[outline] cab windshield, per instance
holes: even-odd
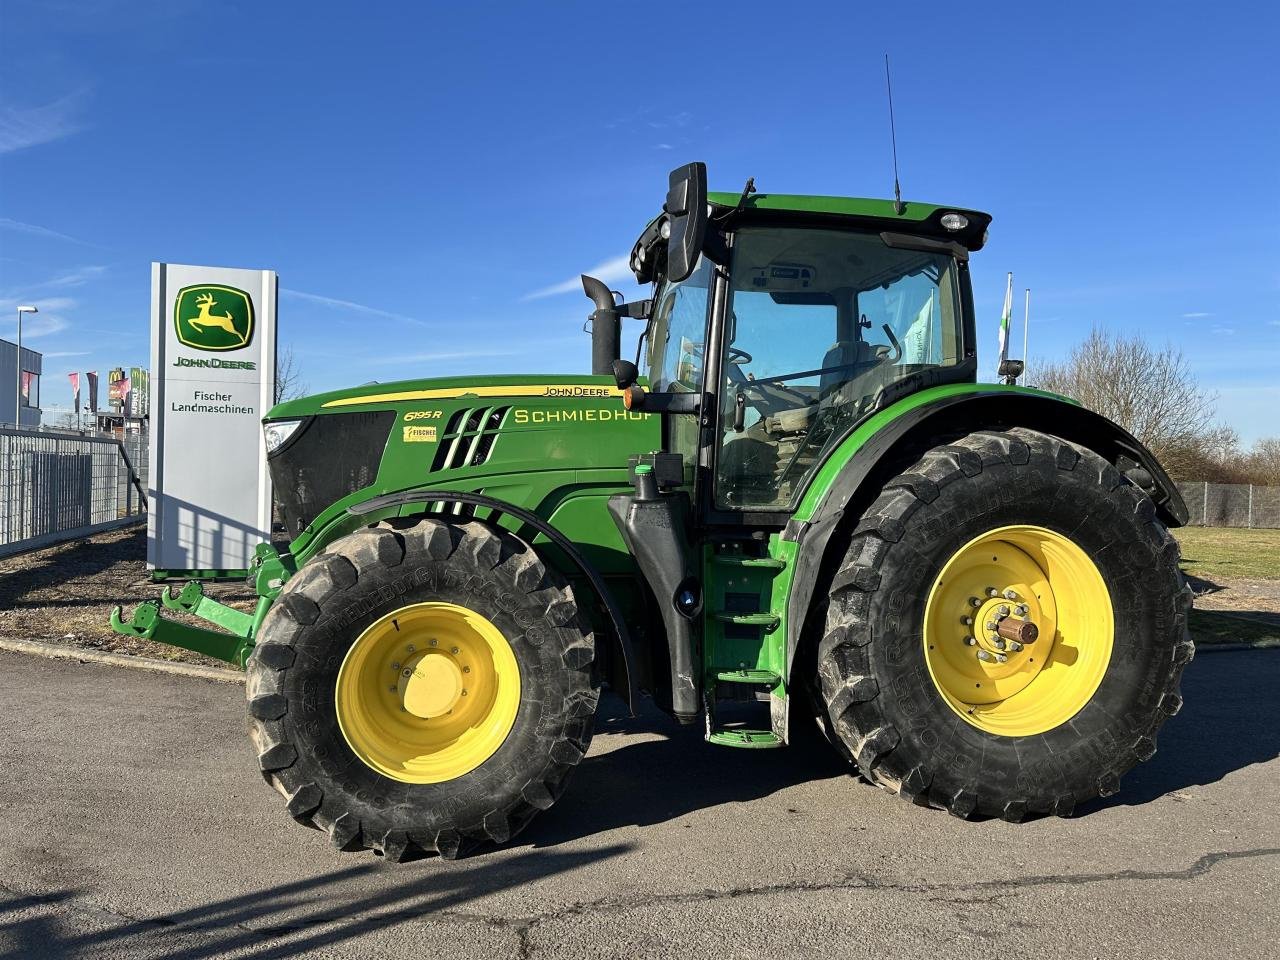
[[[724,508],[777,510],[790,507],[807,479],[846,427],[874,408],[880,392],[889,384],[923,370],[959,364],[963,350],[956,261],[948,255],[887,246],[879,234],[799,228],[742,229],[735,237],[720,392],[720,449],[716,478],[716,501]]]

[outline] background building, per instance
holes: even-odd
[[[99,432],[108,433],[119,438],[129,434],[146,434],[150,403],[149,371],[145,368],[137,367],[126,368],[120,367],[109,370],[101,386],[107,395],[105,404],[100,401],[95,413],[96,427]],[[89,410],[88,394],[83,398],[83,409]]]
[[[41,422],[40,393],[42,369],[42,354],[24,347],[22,349],[22,366],[26,379],[26,388],[22,400],[21,427],[38,427]],[[15,417],[16,364],[17,346],[12,342],[0,338],[0,424],[11,425],[19,422]]]

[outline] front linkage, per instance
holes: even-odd
[[[163,617],[160,604],[151,601],[140,604],[129,620],[123,620],[121,606],[112,609],[110,624],[114,631],[125,636],[146,639],[189,650],[224,661],[242,670],[255,644],[255,638],[262,622],[285,581],[295,571],[290,554],[281,555],[270,544],[262,543],[256,547],[250,570],[258,597],[254,612],[250,614],[230,607],[204,595],[202,582],[190,581],[175,595],[167,585],[161,596],[162,607],[191,614],[209,622],[222,629],[212,630],[192,626]]]

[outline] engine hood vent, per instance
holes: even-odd
[[[490,459],[496,438],[511,407],[504,405],[460,409],[454,412],[447,423],[439,444],[432,466],[432,472],[459,468],[480,466]]]

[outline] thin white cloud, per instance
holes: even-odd
[[[57,288],[78,287],[92,280],[102,277],[108,271],[105,266],[92,265],[78,268],[68,273],[55,277],[36,286],[42,288],[52,287]]]
[[[1207,312],[1190,312],[1182,314],[1183,319],[1199,319],[1211,317],[1214,314]]]
[[[46,352],[42,354],[44,359],[63,358],[86,356],[92,355],[90,351],[56,351],[52,352]]]
[[[323,306],[330,309],[360,313],[365,315],[379,317],[392,320],[426,326],[425,322],[414,318],[351,301],[291,289],[283,288],[279,291],[283,296]]]
[[[599,264],[585,271],[587,275],[592,276],[607,284],[625,281],[634,281],[634,276],[630,269],[630,256],[625,254]],[[574,292],[582,293],[581,277],[574,277],[562,282],[529,293],[522,297],[522,302]]]
[[[65,319],[57,315],[41,314],[29,319],[24,319],[22,332],[24,344],[29,340],[49,336],[66,330],[68,325]],[[12,342],[16,335],[16,323],[6,337]]]
[[[429,352],[406,355],[399,355],[369,359],[366,363],[372,365],[383,365],[431,362],[470,359],[504,357],[520,355],[524,351],[514,350],[464,350],[449,352]]]
[[[47,336],[66,330],[69,324],[64,314],[77,306],[77,302],[74,298],[60,297],[46,298],[0,299],[0,317],[5,321],[4,336],[12,341],[16,334],[16,317],[14,311],[18,305],[28,303],[37,306],[39,312],[33,315],[26,315],[22,323],[24,343],[27,339]]]
[[[0,229],[16,232],[88,246],[94,246],[87,242],[60,232],[38,225],[25,223],[7,218],[0,218]]]
[[[85,92],[79,91],[39,107],[21,108],[10,105],[0,105],[0,154],[5,154],[61,139],[79,131],[83,127],[78,118]]]

